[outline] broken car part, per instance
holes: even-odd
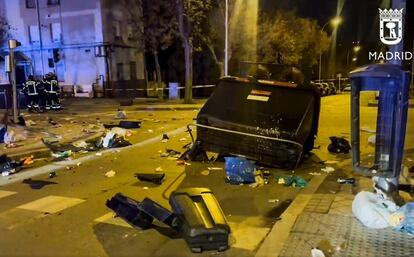
[[[165,175],[164,173],[160,174],[161,173],[136,173],[135,176],[136,177],[141,181],[144,181],[149,182],[159,185],[163,184],[162,183],[163,178],[164,180]]]

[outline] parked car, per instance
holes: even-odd
[[[319,91],[321,96],[325,96],[326,94],[326,90],[322,84],[323,83],[315,83],[315,84]]]
[[[330,95],[338,93],[337,92],[337,90],[335,85],[334,82],[330,82],[328,83],[330,91]]]
[[[325,91],[325,96],[328,96],[332,94],[331,89],[328,83],[324,82],[325,83],[321,83]]]
[[[344,84],[343,87],[343,89],[341,90],[346,91],[351,91],[351,84]]]

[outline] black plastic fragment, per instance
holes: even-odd
[[[160,174],[150,173],[136,173],[135,176],[141,181],[149,182],[159,185],[163,184],[162,183],[163,178],[164,180],[165,175],[164,173]]]

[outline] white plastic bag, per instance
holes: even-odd
[[[368,192],[362,191],[356,195],[352,204],[352,211],[355,217],[362,223],[367,227],[377,229],[385,228],[390,226],[388,221],[390,216],[392,212],[382,205],[380,200],[375,193]]]

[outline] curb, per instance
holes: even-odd
[[[50,149],[43,145],[43,147],[31,149],[21,152],[9,155],[7,156],[9,157],[16,160],[32,155],[33,155],[35,159],[44,157],[47,153],[48,156],[50,152]],[[77,138],[76,140],[70,140],[62,141],[61,143],[65,144],[69,144],[78,141],[82,140],[85,141],[92,141],[97,139],[102,136],[104,132],[100,131],[102,132],[95,133],[94,135],[89,135],[91,136]]]
[[[48,164],[43,166],[30,169],[17,173],[7,178],[0,177],[0,187],[19,182],[25,179],[45,174],[54,169],[60,169],[65,166],[71,166],[75,165],[79,162],[86,163],[97,159],[104,158],[106,154],[114,151],[113,147],[102,151],[103,156],[97,156],[94,154],[87,154],[76,159],[64,161],[56,162],[52,162]],[[120,152],[123,152],[132,149],[143,147],[149,144],[152,144],[159,141],[161,134],[152,137],[138,143],[132,145],[116,149]],[[166,132],[167,133],[172,136],[177,135],[181,133],[186,132],[187,128],[186,126],[179,128]]]
[[[276,257],[279,256],[280,252],[283,248],[284,244],[289,237],[290,232],[292,228],[295,223],[297,218],[303,211],[305,207],[319,187],[325,180],[327,176],[326,174],[320,176],[314,177],[311,181],[308,187],[298,194],[290,205],[281,216],[280,215],[281,220],[276,222],[273,226],[268,234],[264,239],[262,243],[259,247],[257,253],[256,251],[255,257],[267,257],[272,256]]]

